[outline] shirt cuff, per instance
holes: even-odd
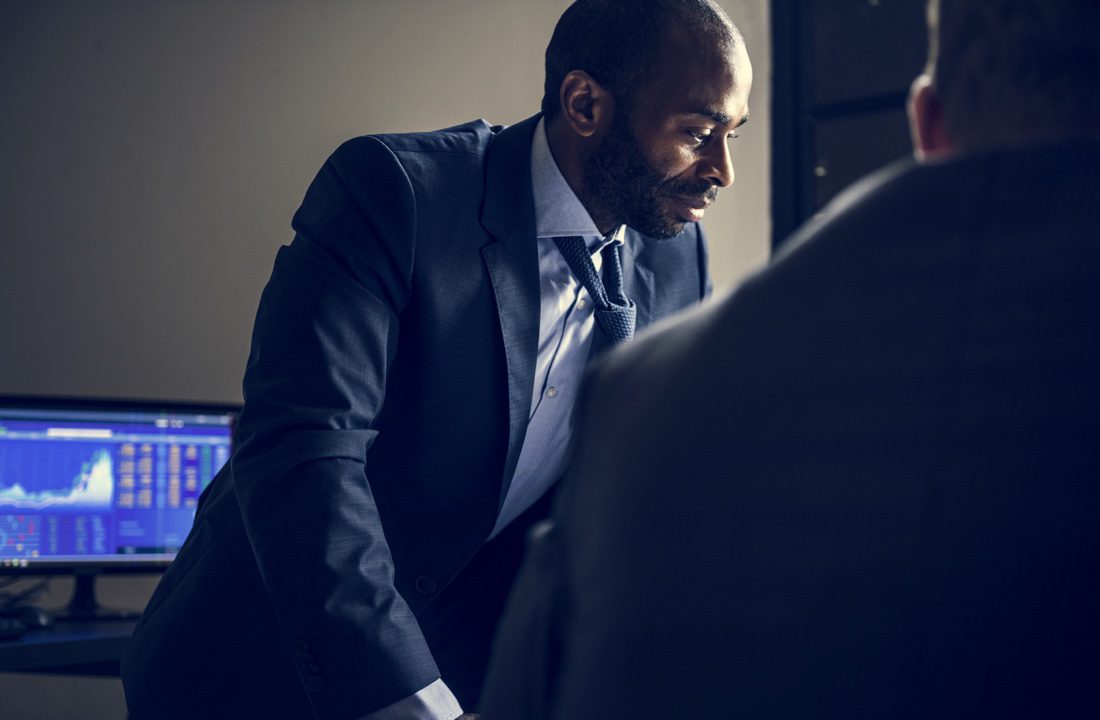
[[[416,693],[393,704],[364,716],[358,720],[454,720],[463,714],[461,706],[442,679],[438,679]]]

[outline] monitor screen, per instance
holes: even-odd
[[[110,569],[168,564],[187,537],[201,492],[229,459],[236,408],[232,406],[118,401],[73,401],[0,398],[0,570],[29,570],[85,566]]]

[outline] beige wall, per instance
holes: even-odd
[[[565,2],[544,0],[421,0],[417,2],[237,2],[1,1],[0,58],[0,197],[3,201],[0,282],[0,391],[237,401],[254,309],[277,247],[291,239],[289,220],[319,164],[342,139],[369,132],[431,129],[480,117],[508,125],[535,112],[541,95],[543,48]],[[769,233],[769,71],[765,0],[726,0],[729,13],[742,25],[756,72],[750,122],[735,142],[737,180],[708,217],[716,283],[725,285],[765,258]]]
[[[347,137],[373,132],[433,129],[479,117],[507,125],[534,113],[541,97],[542,53],[565,0],[274,1],[0,0],[0,203],[0,393],[38,393],[237,401],[253,315],[276,249],[291,238],[289,221],[308,183],[327,154]],[[766,259],[769,236],[769,44],[766,0],[726,0],[722,4],[743,30],[755,70],[750,122],[734,143],[737,181],[707,216],[716,285],[727,285]],[[104,717],[121,717],[121,701],[115,681],[0,678],[0,717],[72,717],[60,704]],[[149,581],[107,579],[101,583],[118,604],[139,604],[149,592]]]

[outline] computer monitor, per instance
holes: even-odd
[[[232,433],[239,406],[176,402],[71,399],[35,397],[0,397],[0,575],[27,574],[75,574],[77,583],[68,616],[103,616],[95,602],[93,578],[103,572],[157,572],[166,568],[186,538],[192,525],[200,495],[232,453]]]

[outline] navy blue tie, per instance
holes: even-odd
[[[598,325],[614,344],[630,340],[634,334],[636,315],[636,305],[625,297],[619,244],[608,244],[602,253],[609,284],[607,288],[596,271],[583,236],[555,237],[555,243],[575,276],[592,298],[595,305],[595,315]]]

